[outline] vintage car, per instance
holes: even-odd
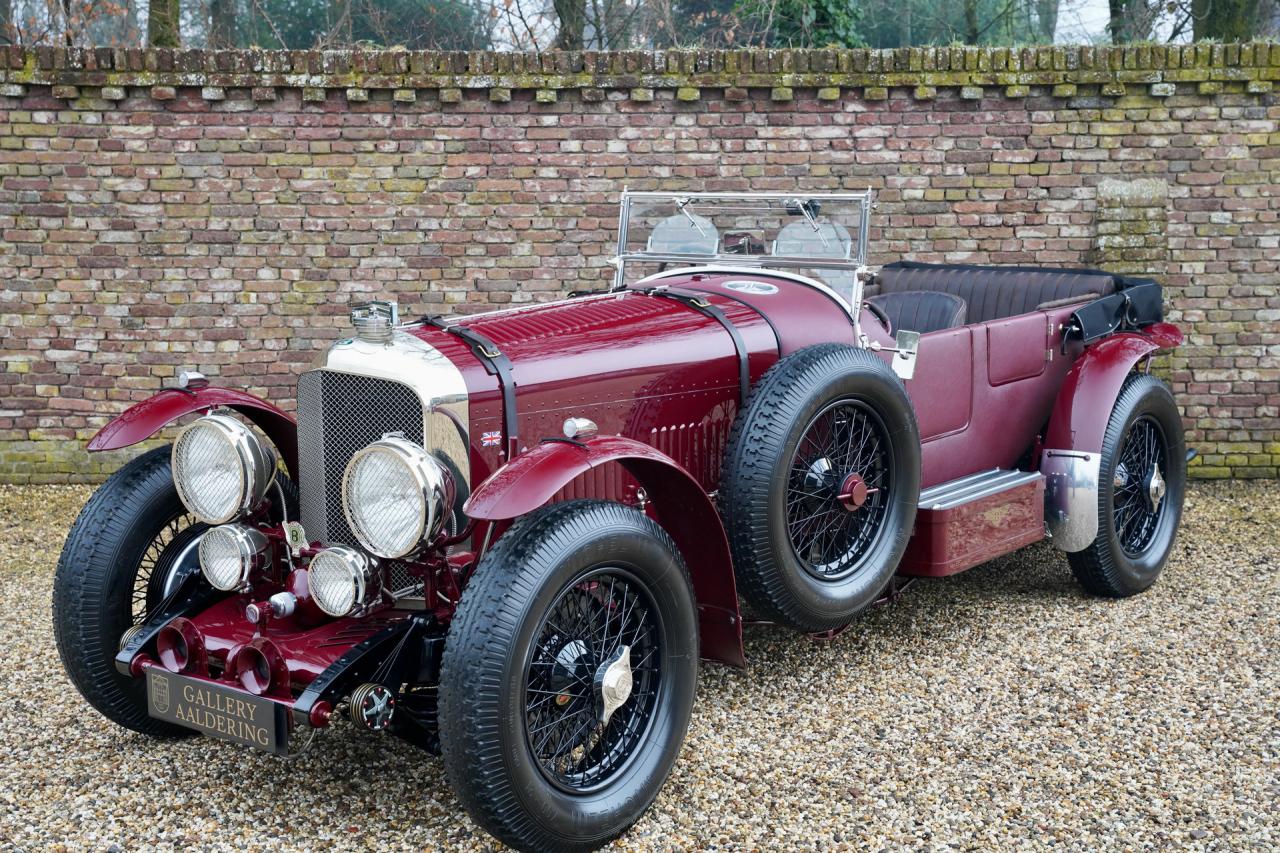
[[[108,423],[90,442],[91,451],[130,447],[190,414],[171,444],[142,453],[100,486],[71,529],[57,569],[52,618],[67,674],[93,707],[123,727],[158,737],[197,732],[284,755],[335,724],[399,736],[442,756],[447,777],[475,821],[504,842],[523,849],[591,849],[624,832],[653,801],[677,757],[691,716],[699,659],[745,667],[739,590],[758,618],[830,636],[906,578],[947,576],[1044,539],[1063,551],[1084,589],[1101,596],[1128,597],[1153,584],[1169,556],[1182,510],[1187,458],[1179,414],[1169,388],[1149,371],[1154,354],[1180,344],[1180,331],[1164,322],[1157,283],[1093,270],[890,264],[873,272],[866,265],[872,194],[625,193],[621,198],[616,276],[608,290],[478,316],[402,320],[391,302],[356,306],[352,334],[330,346],[298,380],[296,414],[193,373]]]

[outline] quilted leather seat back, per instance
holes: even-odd
[[[870,297],[866,300],[882,309],[888,317],[894,330],[910,330],[923,334],[964,325],[966,321],[966,305],[963,299],[951,294],[935,291],[899,291]]]
[[[954,294],[967,303],[967,323],[978,323],[1032,312],[1042,304],[1080,297],[1109,295],[1117,289],[1114,277],[1106,273],[1089,270],[1039,269],[1020,267],[989,267],[898,262],[884,266],[876,278],[883,293],[926,290]]]

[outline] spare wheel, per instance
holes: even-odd
[[[767,617],[804,631],[823,631],[844,625],[878,597],[893,576],[911,535],[920,489],[920,442],[914,412],[903,385],[884,361],[867,351],[842,344],[821,344],[792,353],[779,361],[760,380],[731,432],[719,501],[730,540],[737,579],[745,598]]]

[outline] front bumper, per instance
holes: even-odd
[[[193,575],[187,578],[160,612],[130,636],[115,659],[117,670],[130,677],[147,679],[150,715],[208,734],[274,752],[287,751],[287,733],[327,726],[333,707],[361,683],[378,679],[397,690],[402,682],[435,681],[443,640],[432,632],[433,617],[423,612],[389,608],[367,618],[331,620],[309,629],[285,620],[262,629],[244,619],[245,598],[237,596],[212,601],[208,588]],[[178,667],[157,652],[157,638],[165,628],[178,626],[187,642],[186,665]],[[265,681],[240,674],[236,658],[242,654],[264,661],[271,677]],[[267,717],[283,721],[269,727],[265,736],[250,725]],[[153,692],[167,689],[168,707],[156,707]],[[178,695],[184,688],[194,691],[190,697]],[[252,707],[254,720],[244,717]]]

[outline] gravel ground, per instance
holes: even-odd
[[[1280,483],[1195,485],[1175,558],[1151,592],[1121,603],[1084,597],[1059,554],[1041,545],[950,579],[917,582],[898,604],[873,611],[832,644],[820,644],[772,626],[748,629],[749,672],[704,667],[692,728],[673,776],[650,811],[617,845],[621,849],[828,849],[1149,848],[1277,849],[1280,838]],[[495,845],[461,813],[436,759],[391,738],[380,742],[348,730],[325,733],[303,757],[284,761],[206,739],[154,742],[112,726],[85,706],[61,673],[48,624],[51,578],[64,532],[89,493],[81,487],[0,487],[0,577],[8,588],[0,613],[0,849],[489,849]]]

